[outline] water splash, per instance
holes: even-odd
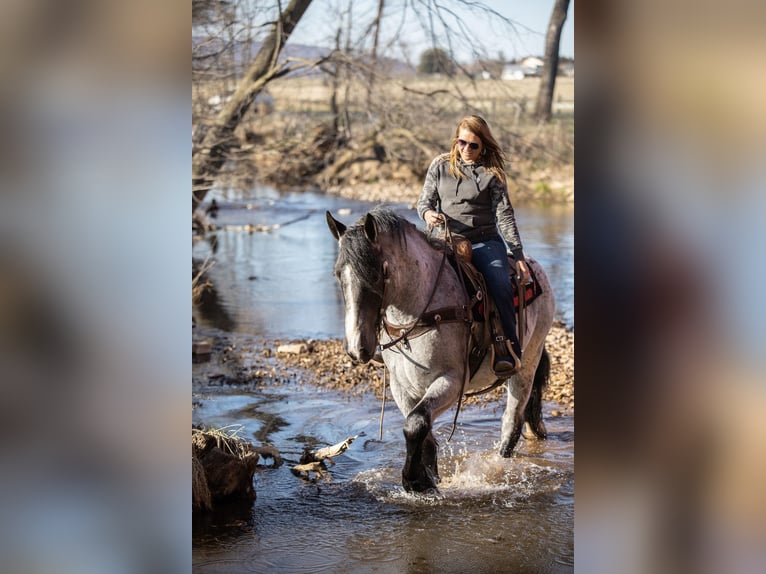
[[[439,491],[426,493],[407,493],[402,487],[397,473],[387,468],[377,468],[360,472],[350,482],[379,502],[411,507],[444,506],[457,506],[467,504],[489,504],[508,508],[540,495],[546,495],[556,492],[566,481],[568,475],[553,468],[518,458],[505,459],[494,453],[469,452],[462,446],[457,454],[448,455],[442,458]]]

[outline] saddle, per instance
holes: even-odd
[[[469,366],[471,378],[476,373],[485,357],[490,350],[495,337],[503,334],[503,330],[494,300],[487,290],[484,278],[474,265],[460,256],[450,260],[455,266],[457,271],[466,278],[465,285],[469,295],[473,300],[479,291],[483,294],[474,308],[471,329],[471,350],[469,354]],[[542,292],[540,285],[530,267],[531,283],[525,286],[523,294],[526,306],[535,300]],[[513,278],[513,270],[510,278],[513,289],[513,298],[514,310],[518,315],[520,304],[520,296],[517,283]],[[515,260],[509,255],[510,270],[515,269]]]

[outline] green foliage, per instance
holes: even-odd
[[[455,75],[456,67],[455,63],[447,52],[440,48],[431,48],[421,53],[418,68],[418,73],[427,75],[438,74],[442,74],[452,78]]]

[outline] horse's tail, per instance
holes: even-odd
[[[538,438],[543,439],[547,438],[547,433],[542,416],[542,397],[544,389],[547,385],[550,373],[550,359],[546,348],[544,346],[534,377],[531,393],[525,409],[525,419],[529,424],[533,432]]]

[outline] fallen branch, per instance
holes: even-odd
[[[223,227],[224,229],[237,231],[241,229],[250,233],[256,232],[263,233],[267,233],[274,230],[279,229],[298,222],[309,218],[317,210],[313,209],[307,213],[293,219],[280,223],[268,225],[255,224],[237,225],[227,225]]]

